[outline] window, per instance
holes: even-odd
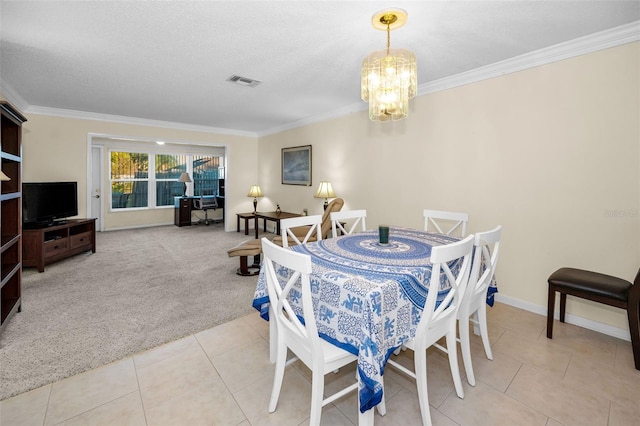
[[[170,206],[174,205],[174,197],[183,195],[183,183],[177,181],[181,174],[187,171],[187,155],[155,154],[156,206]]]
[[[219,177],[220,158],[218,157],[197,155],[193,157],[193,169],[194,195],[198,196],[205,195],[219,195],[218,181]]]
[[[187,172],[193,179],[193,194],[187,193],[194,196],[208,195],[219,195],[219,172],[223,163],[221,157],[208,155],[192,154],[141,153],[121,151],[110,151],[111,165],[110,175],[111,185],[111,210],[138,208],[154,208],[174,205],[174,197],[183,195],[183,184],[177,180],[183,172]]]
[[[112,209],[143,207],[148,207],[148,198],[149,156],[145,153],[121,152],[111,152],[111,187],[112,199],[111,203]]]

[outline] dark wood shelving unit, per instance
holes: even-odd
[[[21,176],[22,164],[22,124],[27,121],[25,117],[6,101],[0,101],[0,135],[0,160],[2,172],[11,180],[1,181],[0,192],[0,306],[0,332],[12,315],[21,310],[22,234],[22,211],[21,192],[22,180]]]

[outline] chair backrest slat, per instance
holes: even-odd
[[[485,303],[487,289],[493,279],[499,254],[500,242],[502,226],[499,225],[492,230],[475,234],[474,245],[475,248],[473,257],[472,268],[467,293],[465,296],[466,303],[473,304],[475,299],[479,299],[478,303]]]
[[[466,227],[468,220],[468,214],[463,212],[455,212],[435,210],[426,209],[423,211],[424,223],[424,230],[429,232],[429,226],[432,225],[440,234],[451,235],[459,228],[461,232],[459,236],[464,237],[466,234]],[[445,223],[449,226],[442,229]]]
[[[420,321],[416,331],[416,340],[425,337],[429,329],[439,326],[443,322],[449,320],[454,322],[468,283],[469,278],[474,239],[471,235],[460,241],[445,245],[433,247],[431,253],[432,268],[427,297]],[[442,291],[446,291],[446,295],[442,297]]]
[[[338,231],[345,235],[351,234],[356,231],[359,224],[362,231],[366,231],[366,217],[367,215],[366,210],[349,210],[347,211],[331,212],[332,234],[333,238],[337,237]],[[345,221],[346,227],[340,222]],[[346,221],[352,222],[350,226]]]
[[[282,219],[280,222],[282,242],[282,247],[288,247],[290,240],[296,244],[303,244],[309,241],[315,233],[318,241],[322,239],[322,233],[321,229],[322,219],[322,215],[313,215],[311,216],[304,216],[286,219]],[[303,226],[310,226],[302,239],[294,233],[293,228],[305,227]]]
[[[274,318],[269,320],[275,320],[279,330],[286,329],[294,338],[306,343],[314,350],[320,350],[320,343],[314,316],[309,276],[312,269],[310,256],[281,247],[262,237],[262,249],[264,257],[264,264],[270,303],[272,304]],[[304,325],[291,305],[290,298],[300,298],[302,302],[302,315],[305,319]]]

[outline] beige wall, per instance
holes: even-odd
[[[86,216],[86,209],[88,141],[88,134],[104,134],[172,141],[191,141],[199,144],[226,145],[228,167],[226,169],[227,182],[226,189],[226,228],[235,230],[235,218],[234,211],[248,211],[252,209],[251,200],[245,196],[248,189],[257,179],[257,138],[223,135],[219,134],[124,124],[91,120],[74,119],[32,114],[26,114],[28,119],[23,128],[23,181],[50,181],[65,180],[78,182],[79,216]],[[152,210],[129,212],[118,212],[105,215],[105,230],[138,226],[173,223],[174,211],[166,208]]]
[[[339,196],[345,198],[345,209],[366,208],[369,229],[382,223],[421,228],[423,208],[467,211],[470,215],[469,232],[485,230],[501,223],[504,227],[502,252],[497,275],[501,297],[506,301],[543,313],[546,302],[546,278],[556,268],[567,265],[633,278],[640,264],[640,128],[639,43],[634,43],[416,98],[408,120],[392,123],[371,123],[365,111],[257,139],[188,131],[28,114],[24,129],[24,180],[78,180],[81,216],[86,212],[87,134],[97,133],[168,139],[227,145],[227,230],[235,229],[234,213],[253,209],[246,194],[251,184],[259,182],[266,197],[259,199],[259,210],[272,210],[278,202],[283,210],[299,212],[308,207],[310,214],[322,213],[322,200],[313,198],[319,180],[330,180]],[[313,148],[312,187],[281,185],[280,180],[280,148],[311,144]],[[623,311],[588,302],[571,302],[568,313],[620,329],[628,329]],[[140,213],[135,219],[127,218],[128,224],[171,223],[171,211]]]
[[[371,123],[364,112],[260,138],[259,149],[259,180],[266,198],[260,200],[262,210],[279,203],[283,210],[296,212],[309,207],[310,214],[322,212],[322,200],[312,198],[319,180],[330,180],[338,196],[345,199],[345,209],[368,209],[367,225],[370,229],[381,223],[421,228],[423,208],[466,211],[470,214],[469,232],[487,230],[499,224],[504,225],[502,250],[497,276],[501,296],[506,300],[538,312],[546,310],[547,276],[561,265],[585,268],[633,279],[640,264],[640,170],[639,43],[635,43],[416,98],[407,121],[391,123]],[[308,144],[313,145],[312,188],[280,185],[280,148]],[[570,301],[567,312],[621,329],[628,329],[624,311],[593,303]]]

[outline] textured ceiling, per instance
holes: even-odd
[[[42,107],[171,122],[259,134],[303,120],[365,106],[360,99],[360,63],[367,54],[386,46],[386,34],[371,27],[371,15],[384,8],[399,7],[409,12],[406,26],[391,33],[391,47],[412,49],[417,55],[420,85],[608,29],[640,20],[640,1],[352,1],[45,1],[0,1],[0,84],[5,96],[13,94],[25,109]],[[225,80],[233,74],[263,82],[252,88],[231,84]]]

